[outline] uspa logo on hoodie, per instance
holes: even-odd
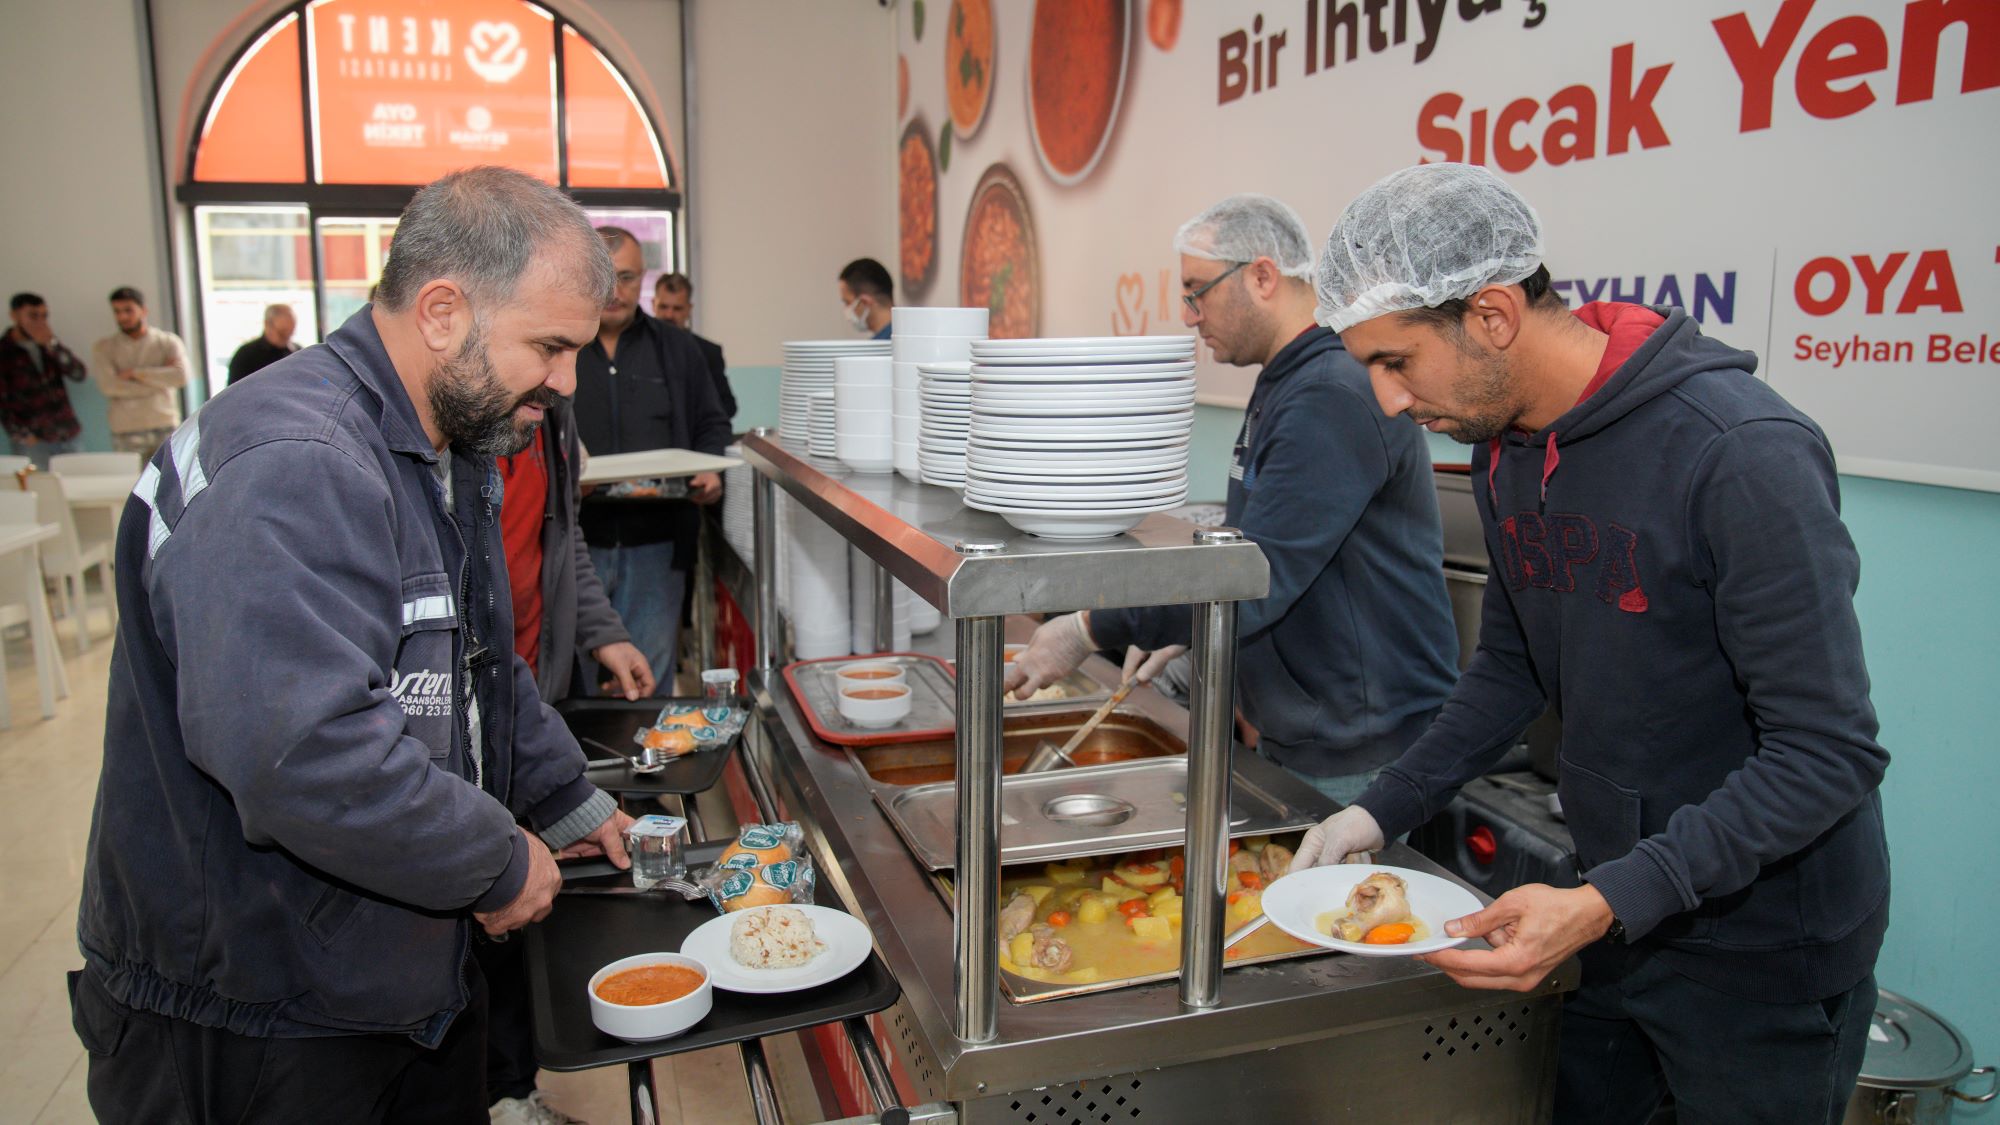
[[[451,676],[447,673],[424,670],[400,673],[392,671],[391,691],[408,717],[438,717],[451,715],[454,687]]]

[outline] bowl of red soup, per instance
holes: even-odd
[[[638,954],[612,962],[596,972],[589,981],[588,994],[593,1023],[605,1033],[624,1040],[639,1042],[668,1038],[683,1033],[703,1019],[712,1007],[712,987],[707,969],[699,960],[677,953]]]

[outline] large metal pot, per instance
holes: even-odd
[[[1881,990],[1870,1026],[1866,1055],[1842,1125],[1944,1125],[1949,1121],[1953,1099],[1976,1104],[1993,1101],[2000,1088],[1994,1066],[1973,1067],[1970,1046],[1954,1026],[1924,1007],[1887,990]],[[1956,1087],[1969,1076],[1988,1077],[1988,1088],[1984,1094],[1966,1094]]]

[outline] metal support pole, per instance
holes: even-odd
[[[656,1125],[660,1121],[657,1094],[653,1079],[652,1058],[628,1062],[628,1070],[630,1118],[634,1125]]]
[[[989,1042],[997,1035],[998,981],[998,939],[997,924],[1000,869],[1000,805],[1002,761],[1003,617],[957,618],[957,838],[954,895],[956,1034],[965,1043]],[[962,554],[995,553],[1004,545],[986,542],[961,542],[956,546]]]
[[[776,484],[770,476],[758,470],[753,477],[753,561],[755,589],[756,668],[767,673],[777,664],[779,648],[777,526],[778,517]],[[774,432],[764,426],[751,431],[754,436],[770,438]]]
[[[885,1125],[899,1120],[907,1123],[908,1114],[902,1107],[895,1085],[866,1019],[862,1017],[852,1017],[843,1021],[843,1026],[856,1057],[877,1114]]]
[[[873,643],[875,652],[893,651],[895,640],[894,617],[895,582],[889,570],[879,564],[872,564],[873,574],[875,620],[873,624]]]
[[[739,1044],[755,1117],[759,1125],[782,1125],[781,1107],[760,1040],[748,1039]]]
[[[1190,695],[1185,893],[1179,999],[1186,1008],[1212,1008],[1220,1002],[1227,873],[1228,812],[1230,801],[1233,693],[1235,671],[1237,606],[1236,602],[1202,602],[1194,605],[1192,645],[1193,673]],[[1195,541],[1202,544],[1241,543],[1241,533],[1223,529],[1196,533]]]
[[[692,582],[690,616],[695,635],[697,660],[696,673],[715,667],[717,644],[716,630],[717,616],[715,593],[716,581],[711,552],[717,551],[720,538],[705,513],[698,520],[698,546]],[[672,694],[670,682],[660,694]]]

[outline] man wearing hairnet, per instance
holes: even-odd
[[[1346,809],[1309,834],[1294,869],[1368,850],[1438,813],[1463,784],[1486,771],[1551,700],[1563,719],[1559,790],[1583,885],[1573,889],[1526,885],[1444,928],[1453,936],[1483,937],[1493,949],[1451,949],[1422,958],[1468,987],[1528,990],[1581,950],[1583,982],[1564,1007],[1556,1121],[1644,1123],[1669,1089],[1681,1121],[1839,1122],[1863,1056],[1876,990],[1872,972],[1887,921],[1889,867],[1877,788],[1885,768],[1853,606],[1859,559],[1839,516],[1834,457],[1820,428],[1753,375],[1756,357],[1705,337],[1683,310],[1597,302],[1572,312],[1551,293],[1536,213],[1486,169],[1439,163],[1395,173],[1352,202],[1330,235],[1317,271],[1319,316],[1367,367],[1381,408],[1473,446],[1474,487],[1492,564],[1478,651],[1433,727]]]
[[[1297,213],[1277,199],[1241,194],[1219,202],[1185,224],[1177,235],[1186,323],[1197,329],[1221,363],[1262,367],[1234,448],[1225,519],[1261,548],[1270,566],[1270,594],[1239,609],[1238,701],[1259,734],[1259,751],[1345,804],[1423,732],[1450,690],[1456,671],[1456,632],[1443,579],[1440,520],[1428,452],[1415,428],[1379,414],[1365,375],[1332,332],[1315,324],[1311,241]],[[1127,671],[1145,681],[1191,637],[1190,606],[1076,612],[1042,624],[1008,676],[1020,698],[1068,674],[1094,649],[1129,650]]]

